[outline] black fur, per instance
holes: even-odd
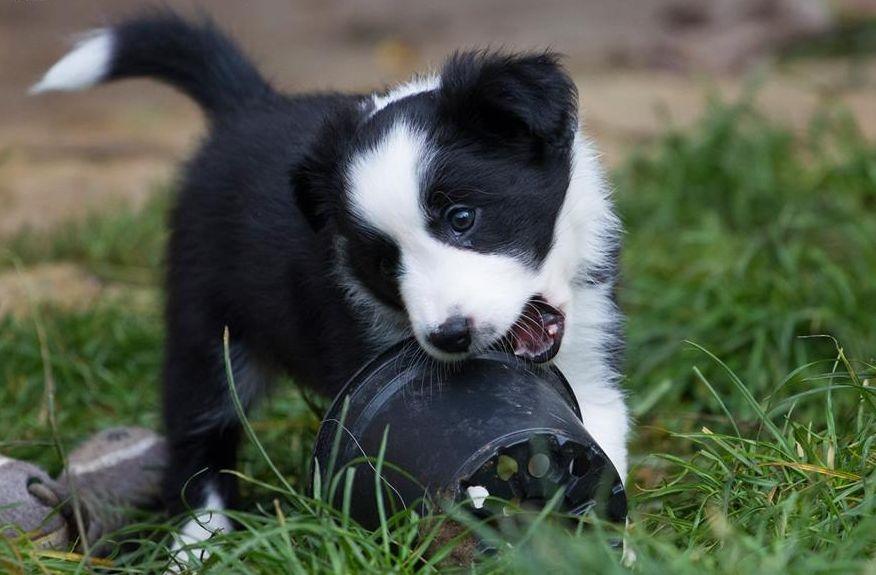
[[[375,351],[376,342],[369,340],[368,319],[352,307],[337,269],[348,269],[392,317],[405,318],[397,282],[398,250],[393,241],[351,217],[344,196],[343,168],[351,153],[368,148],[401,114],[427,132],[430,142],[442,150],[441,157],[422,184],[432,234],[443,241],[482,252],[523,254],[534,267],[545,258],[553,242],[553,225],[569,182],[569,163],[576,111],[574,87],[551,54],[513,56],[484,53],[457,54],[443,68],[442,89],[406,98],[370,117],[369,97],[329,93],[288,97],[275,92],[234,45],[209,23],[194,25],[162,12],[115,27],[115,51],[108,79],[147,75],[172,84],[199,102],[213,121],[206,142],[185,168],[172,217],[167,263],[166,352],[164,375],[164,418],[172,455],[165,491],[172,511],[204,504],[204,487],[212,483],[229,506],[237,501],[234,479],[219,470],[233,468],[240,428],[228,395],[222,355],[222,333],[229,327],[236,386],[248,407],[276,373],[283,372],[326,395],[333,395]],[[455,235],[448,232],[443,215],[447,205],[462,202],[482,211],[470,233]],[[508,232],[526,228],[526,234]]]
[[[221,336],[227,324],[233,344],[241,346],[236,373],[253,364],[256,375],[277,370],[292,373],[298,382],[334,395],[357,367],[368,358],[360,321],[345,303],[344,296],[331,271],[332,245],[328,229],[316,234],[298,208],[288,178],[289,167],[299,162],[323,119],[338,107],[353,105],[347,96],[326,95],[254,102],[240,120],[218,124],[201,150],[187,166],[178,201],[171,218],[171,235],[168,249],[167,306],[167,335],[164,404],[166,431],[173,447],[173,464],[167,487],[170,502],[177,501],[182,486],[196,470],[211,469],[188,489],[195,490],[220,469],[233,467],[233,460],[216,461],[213,451],[233,454],[237,423],[229,402],[222,365]],[[261,381],[239,376],[237,383],[248,396],[247,386],[261,385]]]
[[[210,20],[206,18],[197,28],[168,12],[156,11],[150,14],[124,22],[114,28],[115,46],[108,80],[130,77],[155,77],[169,83],[191,97],[211,116],[221,115],[243,108],[250,103],[263,102],[274,98],[274,92],[251,63],[244,57],[230,40],[220,32]]]
[[[440,110],[460,130],[476,132],[480,138],[488,137],[491,144],[514,145],[546,146],[567,148],[571,146],[576,126],[577,92],[570,78],[563,71],[555,54],[548,53],[528,55],[503,55],[487,52],[462,52],[451,57],[442,70],[442,87],[440,91]]]

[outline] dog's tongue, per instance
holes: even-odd
[[[538,363],[549,361],[558,353],[564,332],[564,316],[561,311],[547,303],[544,299],[537,297],[530,300],[524,310],[521,317],[512,328],[510,333],[514,354],[525,359]]]

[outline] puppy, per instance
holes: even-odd
[[[209,23],[190,23],[171,13],[157,12],[90,33],[44,75],[32,91],[73,90],[123,78],[150,77],[168,83],[198,102],[209,120],[209,135],[183,172],[173,213],[167,259],[166,348],[164,370],[164,420],[172,458],[164,492],[171,510],[222,509],[237,504],[235,478],[219,471],[234,468],[241,429],[227,390],[221,336],[226,325],[230,332],[232,367],[243,405],[250,407],[276,374],[283,373],[327,395],[336,394],[355,370],[387,345],[412,336],[436,362],[453,362],[495,345],[535,362],[555,361],[572,384],[588,429],[625,478],[628,414],[618,383],[622,347],[621,318],[614,300],[620,228],[596,153],[578,128],[576,87],[552,53],[507,54],[463,51],[448,58],[437,74],[420,77],[382,93],[362,94],[325,93],[280,95],[227,37]],[[184,526],[182,543],[197,541],[232,525],[214,512]]]

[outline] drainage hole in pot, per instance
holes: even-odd
[[[548,474],[551,468],[551,461],[549,456],[543,453],[535,453],[530,458],[527,467],[528,472],[532,477],[541,478]]]
[[[580,455],[572,459],[569,465],[569,472],[574,476],[579,477],[583,477],[590,471],[591,467],[589,459],[585,455]]]

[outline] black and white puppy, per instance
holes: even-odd
[[[628,414],[619,385],[620,317],[613,298],[620,231],[607,184],[592,147],[579,131],[575,86],[553,54],[460,53],[450,57],[436,75],[420,77],[386,92],[364,95],[325,93],[287,96],[277,93],[230,41],[209,23],[191,24],[170,13],[155,13],[88,34],[35,85],[32,91],[72,90],[126,77],[152,77],[173,85],[199,103],[209,119],[210,135],[183,172],[167,256],[167,334],[164,392],[165,425],[172,452],[166,492],[172,511],[183,511],[183,501],[196,508],[220,509],[236,504],[234,477],[219,470],[233,468],[240,429],[228,394],[223,367],[222,336],[225,325],[230,329],[233,367],[243,401],[249,406],[276,373],[285,373],[327,395],[335,394],[356,369],[387,345],[412,335],[433,360],[453,362],[479,349],[501,344],[530,361],[555,361],[572,384],[588,429],[625,478]],[[214,530],[231,528],[229,520],[215,512],[185,526],[182,543],[205,538]]]

